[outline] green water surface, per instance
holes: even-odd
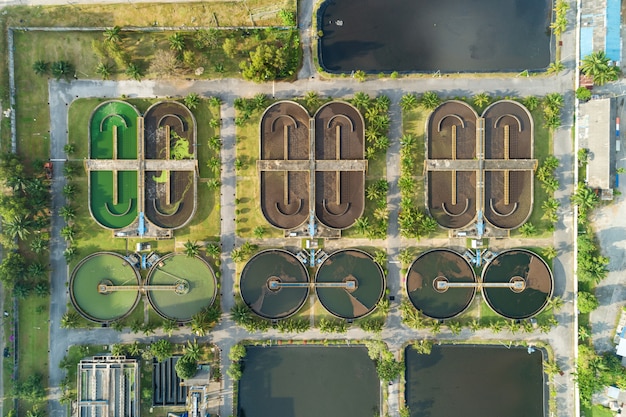
[[[103,295],[98,292],[97,285],[104,280],[109,280],[115,285],[138,285],[138,277],[134,269],[119,255],[111,253],[99,253],[83,261],[77,266],[72,275],[71,289],[77,310],[96,320],[105,321],[112,321],[125,315],[132,310],[139,298],[139,294],[137,290],[125,291],[118,291]]]
[[[90,157],[93,159],[136,159],[138,139],[137,134],[137,123],[138,113],[134,107],[127,103],[119,101],[110,101],[102,104],[95,110],[90,121]],[[113,133],[114,125],[117,129],[117,155],[113,155],[114,151],[113,138]]]
[[[182,254],[176,254],[162,259],[151,271],[148,281],[150,285],[174,285],[177,279],[185,279],[189,285],[189,292],[180,295],[168,290],[149,291],[149,298],[154,308],[163,315],[174,320],[183,321],[191,320],[192,316],[212,304],[215,299],[216,287],[216,281],[213,273],[208,264],[198,257],[188,257]]]
[[[90,186],[91,198],[90,202],[91,210],[95,219],[102,225],[108,228],[116,229],[125,227],[131,224],[137,216],[138,176],[137,171],[117,171],[118,195],[118,205],[113,204],[113,189],[114,173],[111,171],[91,171],[90,176]]]

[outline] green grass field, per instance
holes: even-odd
[[[47,385],[48,375],[48,331],[49,309],[50,297],[37,297],[32,295],[24,299],[19,301],[19,313],[18,342],[19,354],[18,358],[19,376],[19,381],[24,382],[30,375],[37,374],[41,375],[45,385]],[[33,405],[24,400],[19,402],[23,413]],[[9,389],[11,385],[5,386],[5,393]]]

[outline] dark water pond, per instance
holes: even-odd
[[[238,417],[312,417],[329,416],[354,417],[375,416],[379,409],[380,386],[373,361],[369,359],[366,348],[362,347],[283,346],[266,348],[262,347],[249,347],[245,359],[242,378],[239,383]]]
[[[430,355],[420,355],[412,348],[408,346],[405,352],[406,364],[406,400],[413,417],[448,417],[452,416],[475,417],[495,416],[518,417],[544,417],[544,393],[546,389],[543,376],[542,361],[542,354],[539,350],[529,354],[526,348],[508,348],[500,346],[445,346],[434,346]]]
[[[318,16],[318,28],[324,32],[320,42],[320,64],[329,72],[350,72],[354,70],[363,70],[369,72],[394,71],[433,72],[439,70],[443,72],[456,72],[471,71],[476,72],[536,70],[546,68],[550,61],[550,34],[551,0],[358,0],[328,0],[320,9]]]

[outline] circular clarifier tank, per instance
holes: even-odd
[[[309,292],[308,284],[310,281],[308,271],[296,257],[288,251],[276,249],[263,251],[258,253],[249,260],[242,271],[240,279],[240,289],[242,297],[247,306],[259,316],[270,319],[280,319],[288,317],[296,313],[306,300]]]
[[[318,270],[315,278],[317,295],[321,303],[330,313],[341,318],[352,319],[362,317],[373,311],[384,293],[385,285],[385,277],[381,267],[377,264],[369,254],[360,250],[351,249],[336,251],[324,261]]]
[[[463,287],[445,288],[446,283],[465,283],[472,284],[476,282],[476,277],[473,269],[463,257],[454,251],[446,249],[436,249],[421,254],[412,264],[407,274],[406,285],[408,297],[413,305],[426,316],[436,319],[446,319],[454,317],[465,311],[472,301],[475,293],[474,286]]]
[[[204,308],[211,306],[215,299],[217,287],[215,275],[207,262],[197,256],[189,257],[183,254],[168,254],[153,265],[148,274],[148,285],[147,292],[149,300],[153,307],[162,317],[180,322],[189,322],[193,316]]]
[[[110,322],[124,317],[132,311],[140,299],[140,295],[137,286],[139,285],[140,275],[121,255],[110,252],[99,252],[86,257],[74,268],[70,280],[70,295],[72,303],[78,312],[89,320],[97,322]],[[98,287],[102,285],[113,286],[131,286],[127,289],[103,292]]]
[[[491,261],[483,271],[482,280],[485,285],[483,289],[484,298],[488,304],[495,312],[511,319],[525,319],[540,313],[547,304],[553,292],[554,285],[552,273],[547,264],[537,255],[529,251],[521,249],[503,251]],[[510,287],[489,288],[488,283],[511,283]]]

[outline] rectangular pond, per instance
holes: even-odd
[[[320,62],[323,68],[330,72],[350,72],[354,70],[363,70],[369,72],[391,71],[414,72],[466,72],[518,71],[544,69],[549,65],[551,52],[550,43],[551,0],[361,0],[357,2],[350,0],[327,0],[320,8],[318,14],[318,29],[323,31],[319,47]]]
[[[380,384],[373,361],[369,359],[366,347],[312,346],[281,346],[279,347],[248,347],[243,366],[243,375],[239,383],[238,417],[317,417],[324,416],[363,417],[374,416],[379,411],[380,401]]]
[[[548,390],[543,376],[542,353],[538,350],[529,354],[526,348],[479,345],[444,345],[433,347],[431,354],[427,355],[419,354],[410,346],[405,349],[406,367],[406,401],[413,417],[447,417],[452,416],[475,417],[495,416],[518,417],[544,417],[544,394]]]

